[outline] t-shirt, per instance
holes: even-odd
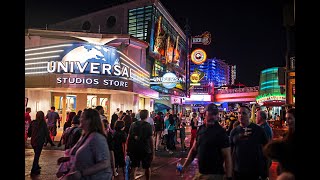
[[[267,136],[268,140],[272,140],[273,134],[272,130],[268,123],[266,122],[260,125],[260,127],[262,127]]]
[[[89,136],[80,147],[76,152],[76,154],[71,158],[73,162],[72,165],[70,172],[72,172],[78,170],[84,170],[91,167],[97,163],[103,160],[111,161],[110,153],[107,141],[105,137],[102,134],[94,132],[89,135]],[[110,165],[109,167],[98,172],[92,175],[83,177],[83,178],[88,179],[111,179],[112,175],[112,170]],[[82,136],[78,143],[82,143],[83,142],[80,142],[84,140],[83,136]],[[73,148],[72,148],[70,152],[73,152]],[[73,147],[76,148],[77,144]]]
[[[151,145],[150,142],[150,138],[152,138],[152,128],[150,124],[144,121],[137,121],[133,123],[132,124],[129,130],[129,139],[127,151],[130,153],[137,154],[135,155],[142,156],[152,153]]]
[[[154,121],[155,131],[162,131],[163,130],[164,122],[163,118],[161,116],[157,115],[154,117]]]
[[[25,123],[26,123],[30,124],[31,122],[31,117],[29,112],[25,112]]]
[[[56,126],[56,123],[59,118],[60,120],[60,117],[58,113],[56,112],[52,112],[50,111],[46,116],[47,121],[47,125],[50,126]]]
[[[201,125],[198,130],[197,133],[197,150],[198,158],[199,172],[202,174],[224,174],[224,169],[223,165],[224,161],[223,155],[221,150],[224,148],[230,147],[229,140],[229,139],[225,131],[221,126],[219,123],[213,123],[215,124],[209,126]]]
[[[230,140],[232,151],[232,155],[234,170],[241,173],[249,173],[258,174],[264,176],[266,165],[265,157],[264,157],[262,149],[264,145],[268,142],[267,136],[261,127],[251,122],[247,127],[247,131],[252,132],[249,135],[245,136],[245,130],[242,126],[238,126],[231,131],[230,136]]]
[[[185,138],[186,136],[185,131],[185,127],[182,127],[178,130],[180,130],[180,138]]]
[[[154,125],[154,121],[153,118],[149,117],[146,119],[146,123],[147,121],[152,127]]]
[[[191,129],[197,129],[198,123],[199,121],[197,117],[195,118],[192,118],[191,119],[190,123]],[[195,123],[195,119],[198,121],[196,122]]]

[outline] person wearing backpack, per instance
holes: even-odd
[[[135,179],[136,171],[140,166],[140,162],[142,162],[142,167],[145,171],[145,176],[147,180],[151,179],[151,170],[150,168],[152,160],[153,160],[154,152],[152,133],[152,128],[151,126],[146,120],[148,116],[148,110],[144,110],[146,109],[140,111],[139,115],[141,119],[141,121],[137,121],[133,123],[132,124],[129,130],[129,132],[127,140],[127,154],[130,158],[131,162],[131,166],[130,179]]]
[[[71,123],[72,123],[71,127],[68,127],[64,132],[62,136],[63,144],[65,144],[65,150],[70,149],[75,145],[81,136],[82,130],[80,127],[78,127],[80,123],[80,120],[77,118],[73,118]]]

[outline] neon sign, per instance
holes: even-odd
[[[87,43],[71,43],[67,44],[63,44],[53,45],[31,48],[25,50],[25,75],[48,74],[52,74],[56,75],[56,84],[80,84],[97,85],[102,84],[105,86],[112,86],[127,87],[131,80],[132,81],[144,86],[149,87],[149,81],[150,73],[138,65],[131,59],[114,47],[105,45],[98,45]]]
[[[157,77],[150,79],[150,84],[162,84],[165,88],[170,89],[171,89],[177,86],[178,83],[184,82],[184,79],[180,77],[179,79],[174,73],[172,73],[170,72],[165,74],[161,77]]]
[[[256,102],[260,104],[267,101],[285,101],[286,99],[285,95],[281,94],[271,94],[270,93],[266,94],[257,96],[256,101]]]
[[[205,62],[207,58],[206,52],[204,50],[200,49],[195,49],[191,54],[191,59],[193,63],[199,65]]]

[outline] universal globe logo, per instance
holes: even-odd
[[[176,86],[178,79],[175,74],[171,73],[165,73],[167,74],[163,75],[162,80],[162,84],[165,88],[170,89],[174,88]]]
[[[162,84],[165,88],[170,89],[174,88],[175,86],[176,88],[177,83],[179,83],[185,81],[181,78],[179,78],[173,73],[167,73],[165,74],[161,77],[157,77],[150,79],[150,84]]]

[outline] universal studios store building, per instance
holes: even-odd
[[[36,112],[40,110],[46,113],[54,105],[62,117],[64,123],[66,119],[66,113],[72,111],[76,112],[85,108],[93,108],[101,104],[105,110],[105,114],[109,120],[118,107],[122,111],[131,110],[138,113],[138,109],[147,109],[151,112],[154,108],[154,99],[159,98],[159,93],[151,89],[149,81],[150,75],[146,68],[146,50],[148,44],[138,39],[125,35],[112,35],[76,32],[54,31],[29,29],[25,38],[25,95],[28,100],[28,107],[32,108],[32,118],[35,118]]]

